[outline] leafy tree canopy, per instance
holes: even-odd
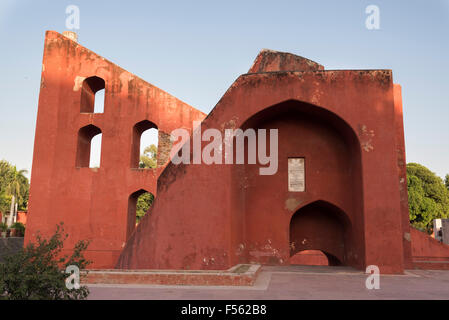
[[[407,166],[407,180],[410,216],[410,221],[413,226],[421,230],[431,233],[433,228],[433,220],[440,218],[449,218],[449,191],[444,184],[442,179],[425,167],[416,163],[409,163]]]
[[[140,161],[139,166],[141,168],[149,168],[153,169],[157,167],[157,146],[153,144],[151,144],[151,145],[145,148],[143,153],[140,157]]]
[[[69,288],[66,284],[66,280],[69,275],[64,272],[67,266],[76,266],[81,270],[92,262],[85,259],[84,253],[90,242],[86,240],[81,240],[77,242],[71,255],[62,255],[62,251],[64,240],[69,236],[64,231],[63,224],[61,223],[57,226],[55,234],[48,239],[44,239],[38,234],[36,238],[36,243],[31,243],[16,253],[9,255],[4,258],[4,262],[0,263],[0,299],[11,300],[75,300],[88,298],[89,290],[85,285],[78,288]]]
[[[27,210],[29,191],[29,183],[28,178],[24,175],[28,172],[25,170],[17,170],[17,168],[6,161],[1,159],[0,164],[0,211],[5,212],[10,210],[11,201],[13,194],[16,198],[16,202],[18,203],[18,210]]]
[[[145,148],[143,153],[140,157],[140,162],[138,167],[148,169],[153,169],[157,167],[157,145],[152,144]],[[147,192],[138,197],[136,211],[136,222],[138,223],[140,220],[147,212],[151,206],[154,200],[153,194]]]
[[[152,193],[146,192],[139,197],[137,201],[136,212],[136,222],[138,223],[143,216],[145,215],[151,206],[154,200],[154,197]]]

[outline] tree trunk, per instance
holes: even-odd
[[[15,204],[14,217],[13,223],[16,223],[17,222],[18,208],[18,203],[16,202]]]
[[[11,204],[10,211],[8,218],[7,223],[8,228],[10,228],[12,224],[14,214],[15,204],[15,196],[13,195],[11,200]]]

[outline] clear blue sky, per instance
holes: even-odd
[[[77,32],[81,44],[184,101],[208,113],[236,78],[248,70],[259,50],[264,48],[295,53],[319,62],[329,69],[393,69],[394,82],[402,84],[404,106],[407,161],[422,163],[442,177],[449,172],[449,0],[408,1],[347,1],[243,1],[111,1],[76,1],[0,0],[0,32],[2,47],[0,51],[0,159],[6,159],[21,169],[31,169],[43,47],[45,30],[65,31],[66,5],[75,4],[80,8],[80,28]],[[368,30],[365,26],[365,7],[372,3],[380,8],[380,30]]]

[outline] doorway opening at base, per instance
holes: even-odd
[[[290,257],[290,265],[296,265],[319,266],[342,266],[341,261],[336,257],[331,254],[324,252],[320,250],[303,250]]]

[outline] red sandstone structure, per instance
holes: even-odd
[[[69,251],[79,239],[92,239],[87,256],[92,261],[95,268],[113,268],[135,225],[136,218],[135,209],[137,197],[146,190],[156,195],[157,179],[167,162],[170,149],[169,134],[172,130],[182,127],[191,129],[192,121],[201,120],[206,116],[201,112],[83,47],[58,33],[49,31],[46,35],[37,121],[30,192],[28,226],[25,242],[31,241],[38,230],[44,235],[52,234],[56,224],[62,221],[69,236],[66,247]],[[140,139],[142,132],[151,128],[157,128],[159,138],[158,169],[139,169]],[[91,138],[102,132],[100,168],[89,168]],[[93,113],[95,92],[105,88],[104,113]]]
[[[50,235],[58,222],[63,221],[70,236],[65,250],[70,250],[78,239],[92,239],[87,256],[94,261],[93,268],[150,269],[207,269],[224,270],[241,263],[287,265],[299,260],[297,253],[319,250],[325,254],[330,265],[345,265],[363,269],[369,265],[378,265],[382,273],[401,273],[409,267],[438,268],[449,261],[449,248],[409,227],[401,87],[393,82],[391,70],[326,70],[319,63],[291,54],[264,50],[259,54],[250,70],[235,81],[208,116],[142,80],[58,33],[50,31],[46,34],[30,194],[28,228],[25,241],[30,242],[37,231]],[[216,128],[223,134],[225,129],[279,129],[279,169],[275,175],[259,175],[260,164],[208,165],[204,164],[176,165],[169,161],[170,132],[178,127],[192,130],[192,121],[202,121],[201,129]],[[140,133],[152,126],[159,129],[158,168],[154,170],[138,169]],[[290,158],[303,159],[305,171],[303,191],[288,191],[289,163]],[[135,200],[144,189],[157,196],[148,213],[135,229]],[[101,166],[97,169],[88,168],[91,138],[99,133],[103,133]],[[94,93],[102,88],[106,90],[104,114],[93,114]]]

